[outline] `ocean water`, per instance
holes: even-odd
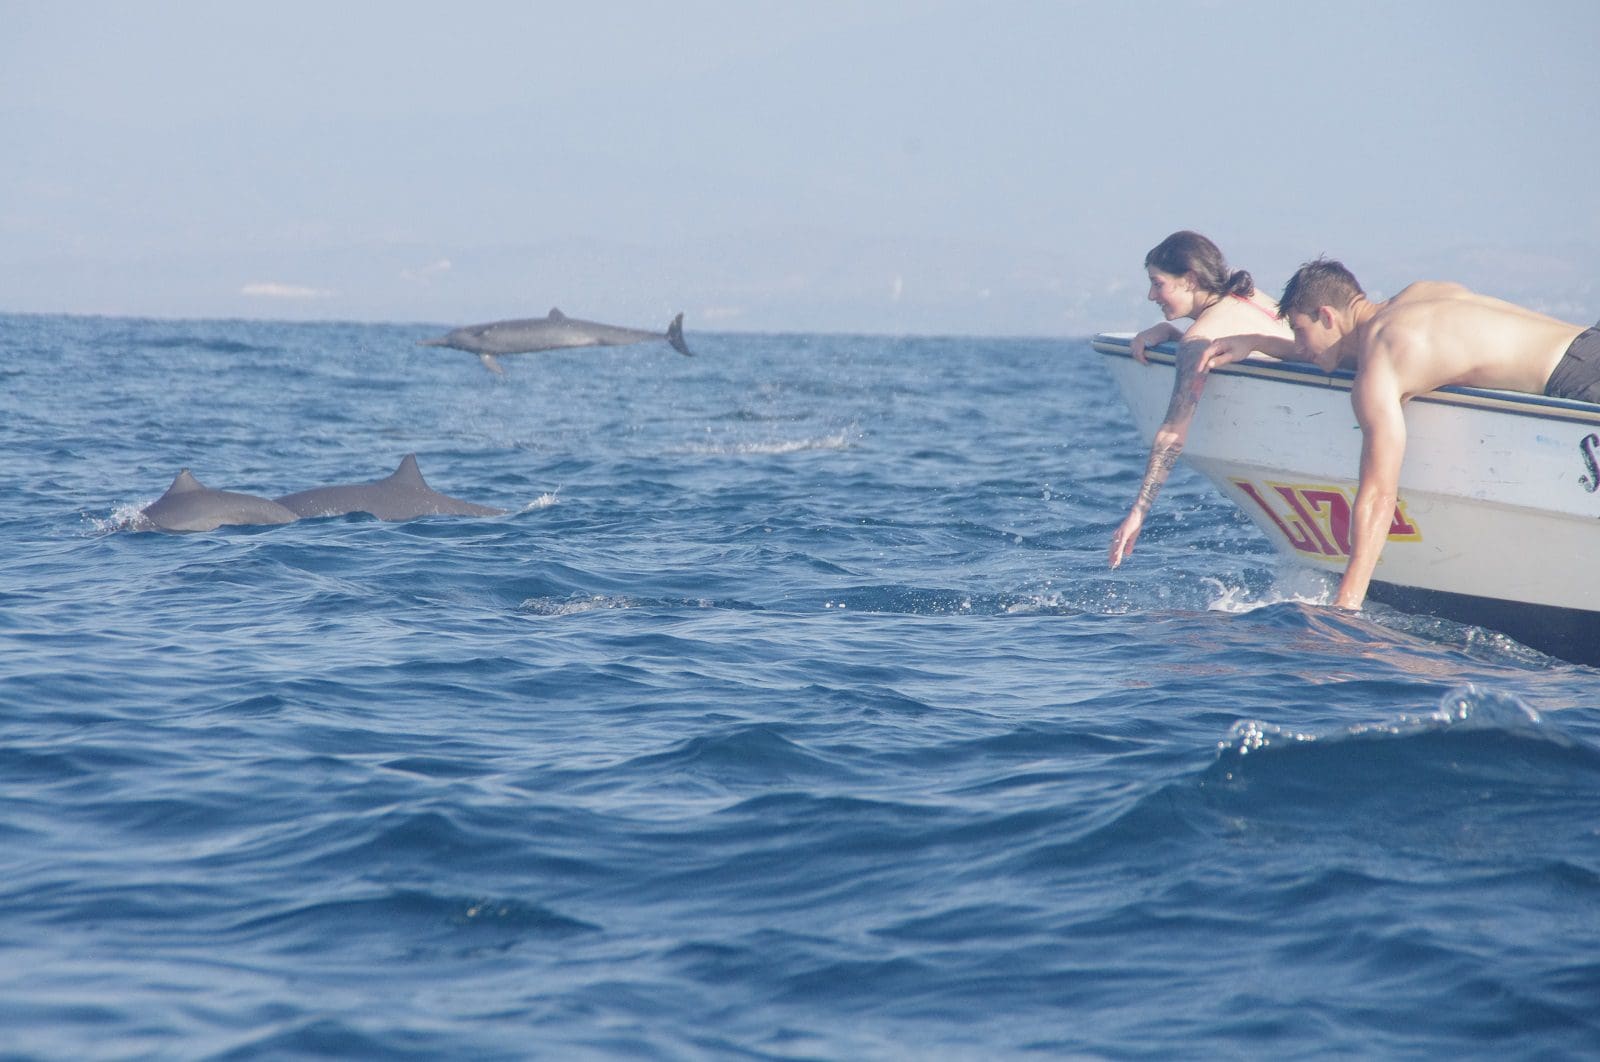
[[[395,1059],[1594,1058],[1600,1044],[1600,672],[1544,657],[1492,632],[1375,608],[1355,617],[1319,608],[1327,582],[1293,569],[1198,475],[1177,471],[1131,562],[1109,573],[1105,547],[1142,473],[1146,450],[1086,340],[696,334],[692,360],[661,345],[510,358],[500,379],[463,353],[414,347],[432,326],[0,316],[0,1058]],[[127,529],[184,466],[210,486],[267,495],[386,476],[411,451],[436,490],[509,510],[507,516],[384,523],[361,515],[184,536]]]

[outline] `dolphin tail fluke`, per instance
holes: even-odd
[[[668,326],[666,338],[672,347],[683,355],[692,356],[692,352],[687,347],[684,341],[682,327],[683,315],[680,311]]]
[[[497,375],[504,375],[504,370],[496,358],[490,354],[484,353],[479,355],[480,360],[486,369]]]

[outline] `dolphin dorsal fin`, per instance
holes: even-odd
[[[565,321],[568,317],[557,308],[552,308],[548,316],[548,320],[555,321]]]
[[[201,491],[206,489],[190,472],[187,468],[183,468],[175,478],[168,490],[167,494]]]
[[[397,486],[409,486],[426,488],[426,484],[420,472],[414,453],[410,453],[404,457],[394,473],[387,479]]]

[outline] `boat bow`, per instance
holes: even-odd
[[[1498,627],[1541,649],[1540,641],[1508,628],[1502,617],[1531,609],[1537,625],[1582,628],[1600,658],[1600,524],[1600,406],[1577,401],[1478,388],[1450,387],[1411,399],[1406,411],[1408,441],[1390,539],[1374,573],[1373,599]],[[1190,430],[1183,457],[1245,512],[1282,553],[1317,568],[1340,573],[1347,562],[1362,437],[1348,398],[1353,374],[1255,356],[1212,372]],[[1168,343],[1149,349],[1147,365],[1132,359],[1129,335],[1107,333],[1093,339],[1144,437],[1151,438],[1166,412],[1175,373],[1175,347]]]

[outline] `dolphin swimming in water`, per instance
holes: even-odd
[[[267,525],[292,523],[298,518],[296,513],[272,500],[252,495],[207,488],[186,469],[182,469],[161,498],[142,510],[133,523],[134,529],[185,532],[209,531],[225,525]]]
[[[419,341],[420,346],[448,347],[478,354],[485,367],[498,374],[504,372],[495,357],[501,355],[583,347],[630,345],[664,338],[681,354],[690,355],[682,334],[682,312],[675,316],[664,334],[569,318],[558,309],[552,309],[547,317],[502,321],[459,328],[442,337]]]
[[[299,517],[339,516],[355,512],[367,513],[381,520],[400,521],[428,515],[503,515],[505,510],[479,505],[436,492],[423,479],[414,454],[407,454],[392,475],[369,483],[329,486],[293,493],[276,499],[276,503]]]

